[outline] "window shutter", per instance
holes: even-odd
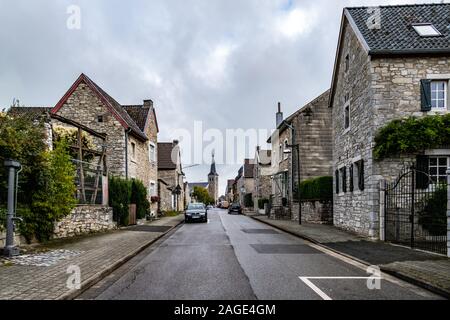
[[[429,157],[424,155],[419,155],[417,157],[416,170],[417,168],[416,175],[416,188],[419,189],[427,189],[430,183],[429,174]]]
[[[354,172],[353,164],[351,164],[349,168],[350,180],[350,192],[353,192],[354,190],[354,174],[353,170]]]
[[[421,111],[425,112],[430,111],[432,107],[431,102],[431,80],[425,79],[424,79],[420,81],[421,89]]]
[[[345,194],[347,191],[347,171],[345,166],[343,169],[342,167],[342,181],[343,179],[342,183],[343,191]]]
[[[336,190],[336,194],[339,194],[339,172],[337,169],[335,172],[335,176]]]
[[[365,187],[364,182],[364,162],[362,159],[359,163],[359,173],[358,182],[358,186],[361,191],[363,191]]]

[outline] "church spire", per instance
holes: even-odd
[[[212,154],[212,160],[211,167],[210,171],[209,176],[218,176],[216,169],[215,160],[215,152],[213,149]]]

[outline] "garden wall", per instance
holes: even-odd
[[[332,200],[313,200],[309,201],[302,201],[302,221],[308,223],[329,224],[333,224],[333,204]],[[298,203],[294,203],[292,215],[294,220],[298,221]]]
[[[54,237],[55,239],[66,238],[89,233],[111,230],[116,228],[116,224],[113,220],[113,212],[112,208],[104,206],[79,206],[72,210],[72,214],[55,224]]]

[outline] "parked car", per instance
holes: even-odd
[[[231,214],[235,213],[240,215],[241,213],[242,215],[242,208],[240,204],[239,203],[235,203],[231,205],[228,210],[228,214]]]
[[[206,209],[209,210],[213,209],[215,208],[211,205],[208,205]]]
[[[195,221],[201,221],[206,222],[208,221],[208,217],[207,213],[208,211],[204,204],[200,203],[191,203],[193,204],[189,204],[185,212],[185,220],[186,222]]]

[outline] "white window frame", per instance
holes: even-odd
[[[436,181],[439,183],[440,178],[443,178],[445,184],[447,177],[446,171],[450,166],[450,158],[447,154],[447,156],[443,155],[431,155],[433,156],[428,156],[429,158],[428,168],[429,170],[429,174],[431,178],[436,178]],[[439,168],[442,168],[443,166],[439,164],[439,160],[444,158],[447,160],[446,165],[445,164],[446,169],[444,174],[439,174]],[[432,159],[436,159],[437,161],[436,165],[431,165],[431,161]],[[436,168],[436,174],[432,174],[431,171],[432,168]]]
[[[156,183],[155,181],[150,181],[149,184],[149,195],[150,197],[157,196],[157,192]]]
[[[155,163],[157,158],[156,155],[156,145],[154,143],[150,142],[149,143],[149,160],[151,163]],[[153,160],[152,157],[152,153],[151,151],[153,147]]]
[[[287,137],[284,141],[283,145],[283,160],[285,160],[289,158],[289,155],[286,153],[284,151],[288,149],[288,145],[289,145]]]
[[[136,160],[136,143],[134,142],[132,142],[130,143],[131,147],[131,160],[134,161]]]
[[[431,37],[442,36],[441,32],[431,23],[418,23],[412,25],[413,29],[422,37]],[[421,30],[421,27],[430,27],[434,33],[435,34],[427,34],[422,31],[424,30]]]
[[[432,111],[447,111],[448,109],[448,80],[442,79],[431,80],[431,97]],[[435,92],[439,92],[439,90],[435,91],[433,91],[433,84],[437,84],[435,83],[443,83],[444,85],[444,106],[442,107],[437,107],[433,106],[433,101],[442,101],[440,100],[436,99],[432,99],[434,98],[434,94]]]

